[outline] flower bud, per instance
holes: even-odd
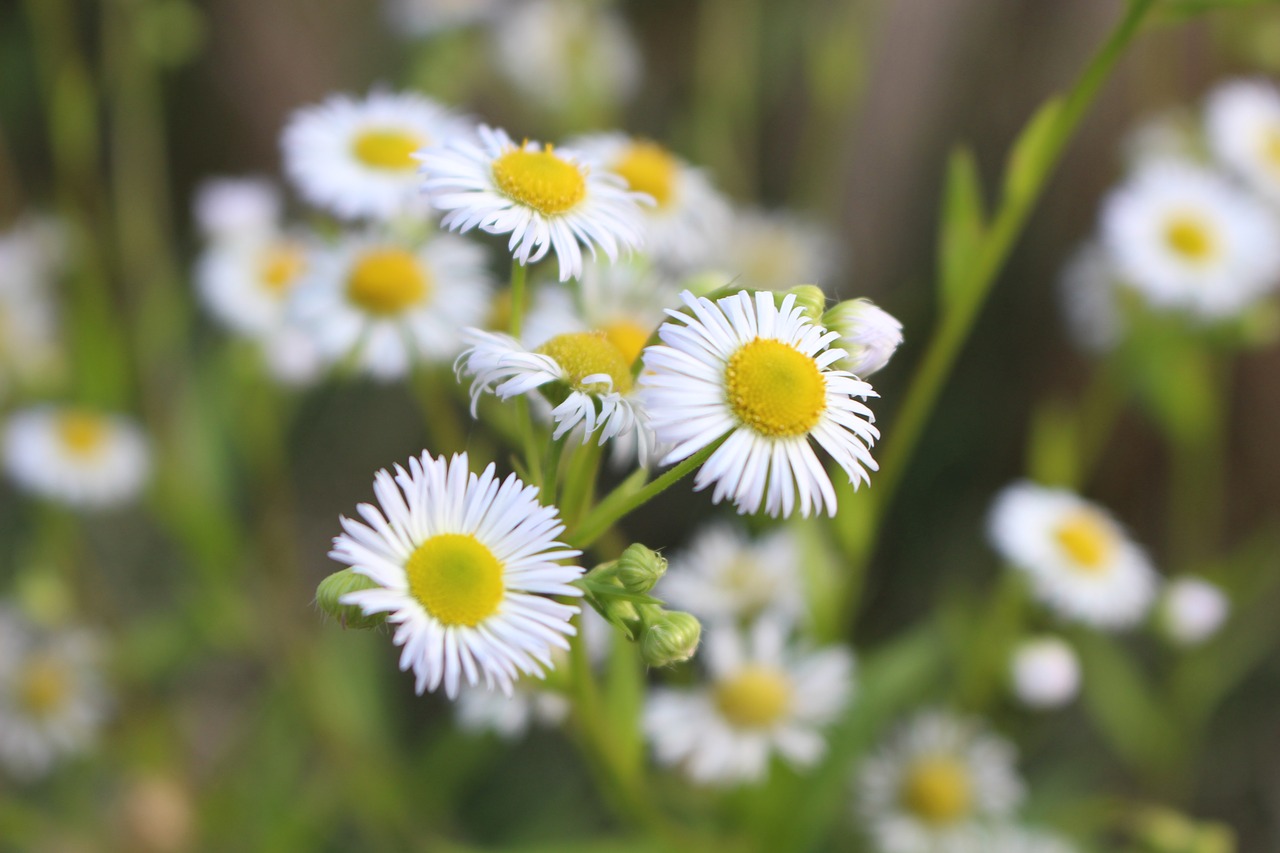
[[[316,601],[321,610],[338,621],[344,628],[365,629],[380,626],[385,620],[385,613],[366,616],[358,606],[344,604],[340,601],[346,594],[376,587],[374,581],[347,568],[333,574],[323,580],[317,588]]]
[[[780,304],[782,298],[788,295],[794,295],[796,298],[795,305],[802,308],[804,316],[816,323],[821,323],[827,300],[826,296],[820,287],[812,284],[804,284],[795,286],[777,294],[777,300]]]
[[[695,617],[688,613],[676,611],[659,611],[650,621],[646,621],[641,639],[641,654],[647,665],[658,667],[667,666],[687,660],[693,656],[698,646],[701,633],[701,625]]]
[[[1230,604],[1222,590],[1213,584],[1195,577],[1186,577],[1173,580],[1167,585],[1159,611],[1160,626],[1168,637],[1177,645],[1190,646],[1202,643],[1218,631],[1229,614]]]
[[[1015,649],[1011,664],[1011,677],[1014,694],[1023,704],[1033,708],[1055,708],[1070,702],[1078,693],[1081,678],[1078,658],[1069,644],[1057,637],[1042,637],[1023,642]]]
[[[666,571],[668,561],[656,552],[636,542],[624,550],[615,565],[615,575],[627,592],[640,594],[649,592]]]
[[[902,326],[898,320],[867,299],[855,299],[841,302],[826,312],[821,319],[822,325],[840,334],[841,338],[836,345],[849,353],[836,366],[864,378],[883,368],[903,341]]]

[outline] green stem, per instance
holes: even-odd
[[[511,336],[519,339],[522,331],[523,319],[526,310],[527,294],[527,280],[528,276],[527,267],[517,260],[513,260],[510,283],[511,301],[509,324],[509,329]]]

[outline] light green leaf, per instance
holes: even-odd
[[[938,253],[939,261],[939,295],[944,307],[953,303],[964,280],[965,271],[970,267],[981,246],[985,228],[984,203],[975,159],[970,148],[960,147],[953,150],[949,161],[942,207],[942,220],[940,224]]]
[[[1006,202],[1033,195],[1055,163],[1057,153],[1055,143],[1059,136],[1063,107],[1062,98],[1056,97],[1045,102],[1030,119],[1014,144],[1006,166],[1004,189]]]

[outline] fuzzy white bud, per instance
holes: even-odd
[[[849,353],[837,366],[864,378],[884,368],[903,341],[902,323],[867,299],[855,299],[838,303],[822,316],[822,325],[840,334],[841,338],[836,345]]]
[[[1055,708],[1067,704],[1078,694],[1081,678],[1079,661],[1071,646],[1060,638],[1046,636],[1022,642],[1014,651],[1011,663],[1011,678],[1014,694],[1021,703],[1032,708]]]
[[[1180,645],[1189,646],[1203,642],[1216,633],[1229,615],[1230,603],[1225,594],[1220,588],[1200,578],[1184,577],[1172,581],[1167,585],[1160,609],[1160,623],[1166,634],[1172,641]]]
[[[260,239],[276,230],[281,214],[282,200],[276,188],[268,180],[255,178],[217,178],[204,181],[198,189],[193,206],[194,217],[203,235],[208,239]]]

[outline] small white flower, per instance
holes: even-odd
[[[254,236],[244,235],[238,239],[217,239],[202,252],[196,264],[195,279],[198,294],[208,311],[226,327],[242,335],[257,337],[269,333],[284,322],[291,297],[308,270],[311,248],[303,238],[281,234],[269,228]]]
[[[91,635],[82,631],[44,634],[10,611],[0,611],[0,764],[14,777],[28,781],[46,775],[60,759],[90,748],[106,713],[106,696],[98,669],[98,648]]]
[[[517,146],[504,131],[480,126],[479,145],[463,138],[424,152],[420,158],[425,179],[423,186],[435,208],[445,211],[442,226],[464,233],[477,227],[490,234],[511,234],[508,248],[521,265],[537,262],[553,249],[558,260],[561,282],[581,275],[583,263],[580,243],[588,248],[594,258],[597,245],[614,262],[622,251],[640,247],[643,237],[640,203],[647,197],[628,191],[622,178],[597,168],[569,149],[555,149],[527,141]]]
[[[767,775],[769,760],[776,753],[797,768],[812,766],[825,753],[826,743],[821,730],[843,711],[852,693],[853,657],[847,649],[835,646],[811,652],[789,646],[784,624],[762,619],[745,638],[736,628],[724,627],[709,630],[702,655],[711,677],[707,687],[655,689],[645,707],[643,725],[659,763],[681,766],[693,781],[708,784],[733,784],[760,781]]]
[[[334,247],[314,253],[311,270],[299,286],[294,307],[297,321],[309,330],[323,354],[332,361],[353,358],[360,367],[375,378],[387,380],[405,376],[416,361],[443,363],[454,359],[462,348],[462,329],[483,321],[489,309],[490,280],[482,247],[450,235],[438,235],[420,246],[369,235],[347,238]]]
[[[753,620],[766,613],[789,622],[802,621],[806,609],[799,543],[789,528],[783,527],[755,541],[733,526],[721,522],[701,531],[685,550],[672,557],[668,571],[659,584],[656,594],[674,607],[688,611],[701,618],[716,621]]]
[[[669,311],[671,319],[658,330],[663,344],[645,349],[641,396],[658,441],[673,448],[661,462],[665,465],[685,459],[722,438],[726,439],[699,469],[694,488],[701,490],[715,483],[714,502],[731,497],[740,513],[754,513],[764,506],[772,516],[836,511],[835,491],[812,446],[811,438],[826,450],[855,485],[869,480],[868,470],[877,467],[867,447],[880,435],[871,422],[875,416],[861,400],[876,394],[869,384],[832,365],[847,354],[832,347],[839,335],[809,322],[790,294],[777,306],[771,293],[746,291],[714,301],[682,293],[689,313]]]
[[[1121,310],[1119,273],[1109,252],[1095,241],[1090,241],[1077,249],[1065,266],[1059,282],[1059,292],[1068,330],[1073,341],[1085,351],[1099,353],[1111,350],[1120,340],[1125,330],[1125,320]]]
[[[1230,601],[1222,590],[1214,584],[1197,577],[1182,577],[1170,581],[1166,586],[1159,608],[1159,623],[1168,637],[1179,645],[1188,646],[1198,645],[1216,634],[1228,617],[1231,607]]]
[[[1024,704],[1033,708],[1055,708],[1067,704],[1078,694],[1081,680],[1079,659],[1070,645],[1059,637],[1047,636],[1023,641],[1014,651],[1011,662],[1011,678],[1014,695]]]
[[[193,206],[193,212],[197,224],[206,239],[219,241],[245,239],[259,240],[278,231],[283,203],[279,192],[273,183],[263,178],[214,178],[203,181],[197,189]]]
[[[509,0],[385,0],[384,8],[393,33],[407,37],[426,37],[469,26],[491,22],[500,14],[508,12]]]
[[[735,212],[733,217],[727,248],[719,264],[737,284],[749,289],[785,290],[800,282],[829,286],[841,263],[840,254],[834,235],[823,225],[787,212],[748,209]]]
[[[4,460],[10,476],[21,488],[38,496],[79,508],[96,509],[125,503],[135,498],[145,485],[150,471],[150,456],[144,433],[134,422],[121,416],[102,413],[91,409],[43,405],[18,412],[10,418],[4,434]]]
[[[902,323],[866,298],[842,301],[822,316],[823,325],[840,334],[839,344],[848,354],[837,366],[863,378],[872,375],[886,365],[903,341]]]
[[[306,201],[346,219],[371,218],[385,220],[422,211],[415,153],[470,133],[470,124],[434,102],[417,94],[373,91],[363,100],[336,94],[320,104],[301,109],[291,118],[282,138],[285,171]]]
[[[443,686],[449,698],[456,698],[461,685],[497,687],[510,696],[521,673],[541,678],[553,666],[552,649],[568,649],[567,637],[576,633],[569,621],[579,607],[559,603],[550,596],[582,596],[572,583],[584,573],[582,567],[559,564],[580,554],[556,540],[565,530],[554,507],[540,505],[538,490],[511,475],[500,482],[491,463],[480,476],[470,472],[466,454],[434,459],[426,452],[392,474],[384,469],[375,476],[374,493],[379,505],[362,504],[357,508],[365,523],[343,517],[343,534],[335,538],[331,557],[374,581],[378,587],[345,594],[340,603],[359,606],[365,614],[388,613],[387,622],[396,627],[392,641],[401,648],[400,669],[414,671],[417,693]]]
[[[568,716],[570,705],[568,699],[562,694],[521,681],[511,696],[479,688],[463,688],[458,697],[456,711],[458,725],[465,731],[476,733],[491,732],[506,740],[514,740],[524,737],[533,726],[553,728],[561,724]]]
[[[963,841],[981,821],[1008,816],[1023,798],[1023,786],[1015,769],[1015,751],[1009,743],[982,730],[977,722],[940,712],[925,712],[904,723],[877,752],[863,763],[857,774],[858,810],[867,822],[882,853],[912,853],[963,850]]]
[[[1158,307],[1186,309],[1208,319],[1236,314],[1280,282],[1280,221],[1266,206],[1213,172],[1185,163],[1166,161],[1149,164],[1107,198],[1102,211],[1102,237],[1125,283]]]
[[[1007,561],[1028,574],[1038,597],[1062,616],[1102,628],[1117,629],[1134,625],[1146,615],[1156,591],[1157,575],[1144,551],[1134,543],[1105,510],[1068,491],[1046,488],[1025,482],[1012,485],[1003,490],[994,502],[989,519],[989,535],[994,546]]]
[[[1219,86],[1209,96],[1206,109],[1206,133],[1214,155],[1227,167],[1272,201],[1280,202],[1280,91],[1271,83],[1261,80],[1234,80]]]

